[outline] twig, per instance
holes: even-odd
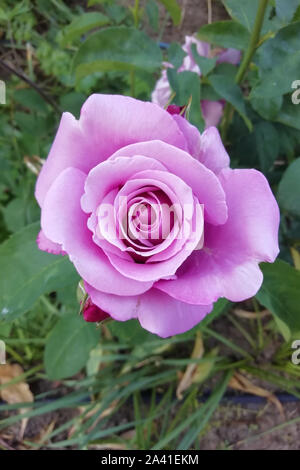
[[[22,73],[16,70],[10,65],[5,62],[1,59],[0,60],[0,66],[6,70],[14,74],[37,91],[43,98],[45,101],[49,103],[58,114],[62,114],[62,111],[55,101],[49,96],[37,85],[25,75]]]
[[[211,24],[212,22],[212,0],[207,0],[208,17],[208,24]]]

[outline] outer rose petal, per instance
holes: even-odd
[[[202,133],[200,143],[200,147],[196,158],[207,167],[211,169],[217,174],[223,169],[229,168],[230,161],[229,156],[226,151],[222,142],[218,129],[215,127],[210,127]]]
[[[42,228],[47,238],[62,245],[62,248],[66,251],[82,278],[88,282],[96,288],[109,293],[117,293],[121,295],[133,295],[142,293],[149,289],[153,283],[134,281],[123,276],[114,269],[100,247],[95,244],[92,239],[92,234],[87,226],[87,222],[88,216],[82,210],[80,204],[80,199],[83,193],[83,189],[86,176],[82,171],[74,168],[65,169],[52,185],[48,192],[43,206],[41,222]]]
[[[228,212],[228,219],[225,225],[214,227],[208,224],[205,228],[205,241],[204,248],[200,251],[195,251],[177,271],[177,279],[167,282],[162,280],[157,282],[155,286],[177,299],[194,304],[205,304],[216,301],[221,296],[233,301],[242,301],[256,294],[262,282],[263,277],[257,263],[264,261],[273,262],[279,253],[278,242],[279,210],[277,204],[266,179],[261,173],[255,170],[228,170],[221,171],[220,178],[227,196]]]
[[[203,115],[203,117],[205,121],[205,127],[206,129],[210,127],[211,126],[217,126],[219,123],[221,119],[223,112],[223,108],[224,106],[222,102],[218,101],[201,100],[201,107]]]
[[[85,289],[89,294],[94,304],[109,314],[113,318],[119,321],[125,321],[134,318],[138,318],[142,327],[151,332],[165,338],[166,337],[182,333],[192,328],[202,320],[212,309],[212,305],[198,306],[200,305],[192,305],[181,302],[153,288],[144,294],[137,296],[123,297],[116,295],[105,294],[92,288],[85,282]]]
[[[159,139],[183,149],[187,148],[185,138],[170,115],[154,103],[144,102],[128,97],[116,95],[102,95],[94,94],[89,97],[81,109],[81,115],[78,121],[69,113],[63,113],[59,128],[47,159],[38,178],[36,188],[36,197],[41,207],[49,188],[58,175],[66,168],[71,167],[77,168],[86,173],[98,164],[106,159],[119,148],[132,143],[155,139]]]
[[[53,242],[46,237],[42,230],[41,230],[38,235],[37,240],[37,244],[40,250],[57,255],[64,255],[66,254],[62,249],[61,245]]]
[[[225,49],[219,56],[217,62],[219,63],[223,62],[230,63],[234,65],[236,65],[240,62],[241,56],[241,51],[237,50],[238,49],[228,48],[230,49]]]
[[[152,141],[140,143],[130,145],[121,149],[111,156],[111,160],[121,157],[140,155],[151,157],[161,163],[172,173],[180,177],[187,185],[191,187],[200,204],[204,204],[205,220],[217,225],[225,222],[227,218],[227,209],[224,192],[217,177],[205,166],[193,158],[186,152],[160,141]]]
[[[187,69],[190,70],[196,65],[193,55],[192,50],[192,44],[196,44],[196,46],[197,52],[199,56],[208,57],[208,56],[210,52],[210,44],[199,40],[193,36],[185,36],[185,42],[182,48],[187,54],[189,58],[189,62],[185,64],[191,68]]]
[[[188,149],[190,154],[215,173],[218,174],[221,170],[229,167],[230,161],[229,156],[226,151],[222,142],[218,129],[215,127],[210,127],[201,134],[196,127],[191,124],[185,119],[178,115],[173,115],[173,118],[176,122],[185,136],[188,143]]]
[[[166,69],[162,70],[161,76],[158,80],[154,89],[151,96],[152,102],[160,106],[161,107],[165,107],[170,99],[171,95],[171,88],[168,79],[167,74],[167,73]]]

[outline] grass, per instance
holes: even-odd
[[[42,436],[38,443],[27,438],[24,442],[26,446],[34,448],[43,446],[47,448],[75,448],[84,449],[95,446],[105,446],[113,444],[126,448],[147,449],[196,449],[202,436],[227,389],[231,377],[237,371],[262,380],[300,398],[300,382],[290,374],[282,375],[283,362],[257,365],[260,349],[243,335],[243,331],[251,331],[247,326],[252,320],[234,318],[232,312],[229,319],[219,318],[209,325],[200,328],[204,346],[204,356],[199,358],[191,357],[196,331],[187,338],[178,336],[162,341],[154,337],[143,347],[123,343],[116,337],[103,334],[101,344],[103,352],[97,373],[90,375],[83,371],[78,377],[62,380],[53,389],[50,383],[46,392],[36,394],[34,403],[0,404],[0,430],[9,433],[10,427],[19,423],[25,418],[33,419],[45,415],[68,409],[71,413],[62,424],[56,425]],[[43,371],[41,352],[43,341],[30,341],[30,335],[36,335],[36,327],[31,324],[30,317],[12,328],[22,328],[24,338],[9,342],[13,352],[11,358],[22,356],[26,372],[9,383],[1,386],[0,390],[21,381],[26,381],[34,388],[34,382],[48,380]],[[200,374],[196,381],[192,381],[180,401],[176,396],[176,389],[184,371],[192,366]],[[46,309],[46,303],[42,303],[44,310],[40,308],[37,323],[43,323],[43,317],[56,316],[57,307],[50,298],[55,308]],[[263,348],[274,338],[274,332],[268,321],[262,324],[264,341]],[[230,340],[218,331],[222,325],[226,328],[231,324],[235,329],[234,340]],[[206,398],[203,403],[200,398],[204,392]],[[218,351],[216,356],[211,357],[211,351]],[[53,322],[48,320],[48,332]],[[205,376],[205,370],[209,365],[209,374]],[[209,386],[210,392],[207,399],[206,392]],[[202,383],[201,372],[204,378]]]

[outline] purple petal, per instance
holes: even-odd
[[[48,192],[43,206],[41,224],[46,237],[62,246],[63,250],[67,252],[71,260],[82,278],[97,289],[110,293],[117,293],[121,295],[133,295],[138,294],[147,290],[151,287],[152,283],[134,281],[123,276],[116,270],[112,266],[108,259],[99,246],[94,243],[92,239],[92,234],[87,226],[87,222],[88,216],[82,210],[80,204],[80,199],[82,195],[86,176],[82,171],[74,168],[68,168],[62,172],[52,185]]]
[[[158,290],[152,289],[142,295],[129,297],[123,297],[116,295],[103,294],[85,283],[85,288],[91,297],[92,301],[112,317],[120,321],[125,321],[134,318],[138,318],[142,327],[151,332],[165,338],[173,335],[182,333],[192,328],[202,320],[212,309],[212,305],[201,306],[188,304],[178,301]]]
[[[196,127],[191,124],[184,118],[178,115],[173,115],[173,118],[185,136],[188,143],[188,150],[190,154],[215,173],[218,174],[220,170],[229,166],[230,160],[222,142],[219,132],[216,127],[210,127],[205,130],[202,135],[200,133]]]
[[[38,235],[37,240],[37,244],[39,249],[43,251],[57,255],[64,255],[66,254],[62,249],[61,245],[53,242],[47,238],[42,230],[41,230]]]
[[[279,253],[278,242],[279,210],[277,204],[266,179],[261,173],[255,170],[232,170],[228,169],[222,171],[220,175],[221,181],[227,196],[228,212],[228,219],[225,225],[215,227],[208,224],[205,228],[205,244],[202,250],[194,252],[178,270],[176,280],[156,282],[155,286],[177,299],[194,304],[206,304],[214,301],[221,297],[225,297],[232,301],[242,301],[256,294],[261,285],[263,277],[257,263],[264,261],[273,262]]]
[[[238,49],[228,48],[230,49],[226,49],[222,52],[220,54],[218,58],[217,62],[220,63],[224,62],[234,64],[232,65],[236,65],[240,62],[241,56],[241,51],[237,50]]]
[[[224,103],[217,101],[202,100],[201,102],[201,106],[203,117],[205,121],[205,127],[206,129],[210,127],[211,126],[218,126],[219,123],[223,114]]]
[[[87,173],[98,164],[106,159],[113,153],[120,148],[131,143],[145,141],[151,139],[158,139],[182,148],[186,148],[185,139],[181,132],[169,113],[153,103],[140,101],[129,97],[114,95],[93,94],[89,97],[82,107],[80,119],[76,120],[70,113],[63,113],[59,128],[47,159],[38,178],[36,188],[36,198],[41,206],[49,188],[58,175],[66,168],[73,167]]]
[[[114,154],[111,159],[122,157],[138,155],[144,155],[152,158],[163,164],[169,171],[183,180],[187,185],[191,187],[200,204],[204,204],[205,220],[215,224],[223,224],[227,218],[227,209],[224,192],[218,179],[212,171],[192,157],[184,151],[160,141],[154,141],[139,143],[130,145],[121,149]],[[221,150],[225,148],[222,146]]]

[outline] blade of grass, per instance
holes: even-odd
[[[229,381],[232,374],[229,371],[215,389],[213,393],[202,408],[202,412],[198,416],[196,422],[186,434],[180,442],[178,446],[178,450],[186,450],[190,448],[193,443],[199,435],[204,429],[218,406],[226,390]]]
[[[159,450],[163,448],[172,441],[180,435],[185,429],[194,424],[194,422],[200,420],[203,416],[210,404],[205,403],[204,405],[199,407],[199,408],[195,413],[191,415],[174,429],[163,437],[155,446],[153,446],[151,450]],[[225,374],[217,387],[220,391],[218,393],[218,397],[220,392],[224,393],[225,390],[232,374],[232,372],[230,371]]]

